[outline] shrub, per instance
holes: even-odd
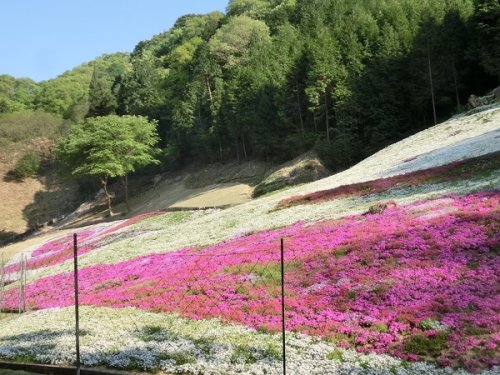
[[[422,334],[418,334],[407,339],[404,345],[404,349],[406,352],[420,355],[424,355],[437,356],[446,348],[447,344],[447,333],[443,332],[439,332],[438,334],[431,336],[427,336]]]
[[[331,141],[322,140],[318,140],[314,148],[322,162],[326,167],[334,171],[338,171],[349,167],[358,161],[362,159],[361,151],[362,149],[359,139],[345,132],[332,131],[331,136]]]
[[[52,139],[57,136],[57,134],[63,122],[61,119],[51,114],[40,111],[24,111],[22,112],[18,112],[0,115],[0,137],[15,143],[20,142],[24,142],[31,139],[40,138],[47,138]]]
[[[29,177],[33,177],[37,175],[39,171],[41,163],[41,158],[37,153],[32,151],[28,151],[17,161],[13,169],[9,173],[14,179],[22,180]]]

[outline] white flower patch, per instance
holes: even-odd
[[[270,375],[282,373],[281,350],[281,336],[262,333],[239,325],[227,325],[215,320],[187,320],[172,314],[156,314],[133,309],[119,309],[83,307],[81,311],[81,359],[84,366],[104,366],[114,368],[153,371],[160,369],[166,372],[182,374],[186,372],[203,375],[241,374]],[[340,349],[317,338],[301,334],[287,333],[287,369],[290,374],[304,374],[321,375],[326,374],[435,375],[467,375],[465,370],[442,369],[422,362],[408,364],[387,355],[361,354],[351,350]],[[56,364],[71,364],[75,362],[74,313],[73,308],[46,310],[23,315],[16,319],[0,321],[0,357],[6,359],[25,359],[38,362]],[[480,373],[486,375],[500,374],[499,367]]]
[[[300,220],[309,221],[333,218],[362,212],[368,208],[371,203],[384,198],[395,200],[401,204],[452,192],[463,193],[500,186],[499,175],[484,179],[432,185],[426,185],[380,194],[375,194],[370,197],[341,199],[318,205],[298,206],[276,212],[269,213],[281,199],[336,187],[415,171],[445,164],[455,161],[486,154],[500,150],[500,143],[497,138],[500,134],[500,108],[496,107],[473,115],[454,118],[418,133],[399,142],[389,146],[345,171],[315,182],[287,189],[222,211],[216,210],[205,210],[187,214],[179,220],[172,220],[167,216],[152,217],[117,232],[125,233],[131,230],[146,230],[150,233],[138,233],[134,237],[118,240],[84,255],[80,262],[82,267],[100,263],[114,263],[131,259],[137,256],[174,250],[188,246],[205,245],[218,242],[246,231],[259,230],[291,224]],[[29,280],[69,271],[72,263],[69,259],[64,263],[36,271],[29,276]]]

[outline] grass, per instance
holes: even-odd
[[[383,323],[378,323],[373,326],[373,330],[376,331],[383,333],[385,333],[389,332],[389,330],[387,324]]]
[[[438,355],[446,348],[447,344],[447,333],[443,332],[438,333],[438,334],[431,336],[421,334],[415,335],[411,337],[405,342],[404,347],[405,352],[421,355],[428,355],[434,357]]]
[[[336,349],[332,351],[327,355],[327,357],[328,359],[334,361],[343,362],[344,360],[342,351]]]
[[[193,212],[185,211],[179,211],[177,212],[166,213],[162,215],[158,215],[146,218],[137,223],[132,224],[127,230],[130,231],[134,230],[137,231],[144,230],[151,231],[160,230],[164,229],[169,226],[179,224],[186,221],[191,218]]]
[[[250,264],[238,265],[226,268],[223,272],[238,275],[244,275],[253,274],[257,276],[258,278],[254,285],[277,286],[281,285],[281,263],[269,263],[265,264],[255,263]],[[303,267],[303,263],[300,261],[291,261],[285,263],[284,268],[285,273],[295,270],[299,270]]]

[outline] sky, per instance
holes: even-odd
[[[217,10],[224,11],[229,0],[0,0],[0,74],[7,74],[17,78],[27,77],[36,81],[47,80],[105,53],[122,52],[131,52],[137,43],[170,28],[178,17],[193,13],[202,14]]]

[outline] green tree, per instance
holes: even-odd
[[[226,68],[230,68],[246,62],[251,45],[255,42],[259,42],[270,39],[269,29],[265,23],[261,21],[253,19],[243,15],[229,18],[229,22],[221,27],[217,31],[211,39],[209,44],[211,53],[215,56],[223,63]]]
[[[323,112],[327,142],[330,142],[330,131],[332,115],[331,111],[335,100],[341,100],[345,90],[345,81],[347,77],[347,71],[342,61],[342,55],[338,41],[327,28],[322,28],[315,39],[309,43],[308,49],[311,57],[311,66],[308,75],[308,86],[305,90],[311,104],[311,111],[316,112],[316,111]]]
[[[159,60],[151,51],[146,50],[131,59],[132,68],[126,71],[120,78],[118,86],[118,99],[119,105],[118,112],[121,114],[129,114],[144,115],[158,118],[161,114],[161,110],[164,104],[164,96],[161,85],[164,79],[162,70],[159,66]]]
[[[89,87],[89,102],[88,117],[103,116],[115,113],[117,106],[117,101],[115,96],[113,95],[112,88],[113,83],[111,79],[94,67],[92,78]]]
[[[34,99],[39,89],[38,84],[27,78],[15,78],[8,75],[0,75],[0,113],[6,113],[20,111],[34,108]]]
[[[122,177],[125,188],[125,198],[127,209],[129,211],[128,194],[128,181],[127,176],[137,168],[158,162],[153,155],[157,152],[155,146],[158,140],[156,129],[157,122],[141,116],[122,116],[110,115],[101,117],[90,118],[74,127],[66,138],[60,140],[56,147],[56,156],[70,167],[74,176],[94,176],[98,177],[107,199],[109,214],[112,215],[111,196],[108,190],[108,182],[111,177]]]
[[[244,15],[256,19],[263,19],[265,15],[269,12],[270,8],[270,2],[266,0],[230,0],[227,9],[227,14],[230,16],[237,16]]]
[[[118,75],[122,74],[128,65],[128,54],[120,53],[104,55],[88,63],[83,64],[68,71],[62,74],[56,78],[39,83],[39,88],[33,101],[35,107],[68,118],[72,117],[72,107],[78,103],[88,102],[89,98],[89,88],[92,78],[95,69],[104,74],[112,81]]]
[[[495,76],[500,80],[500,3],[496,0],[474,0],[475,11],[471,21],[476,37],[476,48],[480,63],[487,72]]]

